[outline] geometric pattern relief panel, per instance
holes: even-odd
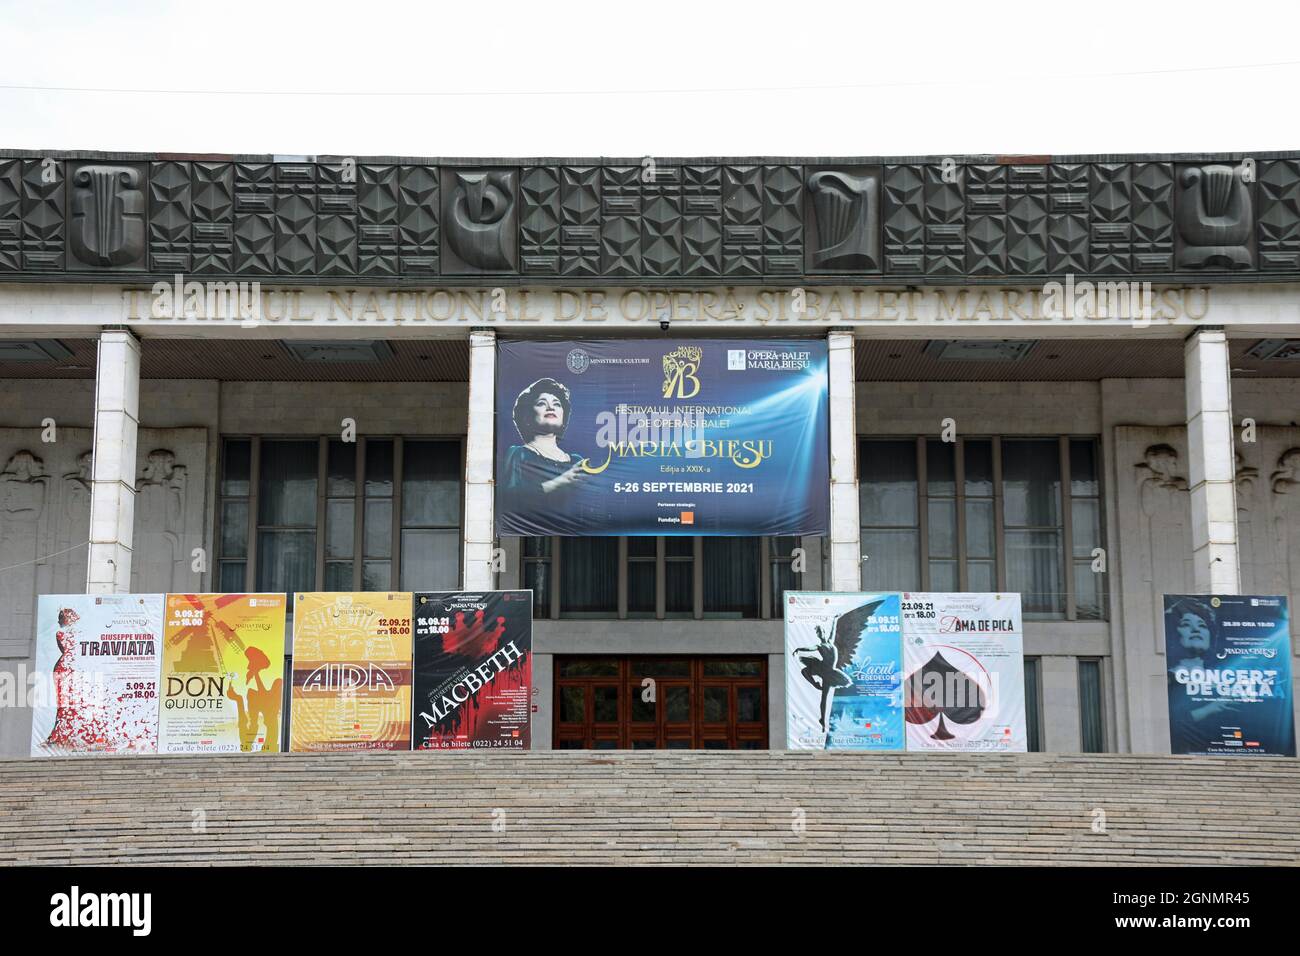
[[[1090,202],[1089,166],[1085,164],[1053,164],[1048,167],[1047,212],[1047,269],[1050,274],[1086,274],[1091,271],[1089,218]]]
[[[924,169],[915,165],[885,166],[884,175],[883,224],[885,272],[898,274],[917,275],[924,273],[925,245],[925,214]]]
[[[654,167],[653,177],[642,184],[641,213],[639,228],[642,270],[646,276],[663,277],[679,275],[682,269],[683,255],[683,192],[681,167],[661,167]]]
[[[764,165],[762,169],[764,273],[772,276],[801,275],[804,265],[803,206],[804,194],[802,166]]]
[[[1173,268],[1174,215],[1173,210],[1174,182],[1172,165],[1168,163],[1143,163],[1134,165],[1132,181],[1132,246],[1133,268],[1135,272],[1168,272]]]
[[[521,202],[520,231],[520,270],[523,275],[554,276],[560,274],[561,199],[561,181],[559,171],[550,166],[525,166],[521,172],[520,186]]]
[[[1090,165],[1090,201],[1091,205],[1090,242],[1092,256],[1091,271],[1100,274],[1119,274],[1132,272],[1133,233],[1132,210],[1132,165],[1125,163],[1095,163]]]
[[[966,273],[966,209],[964,190],[966,180],[965,169],[959,166],[954,170],[938,165],[928,165],[924,167],[923,215],[925,224],[925,274],[935,276],[959,276]],[[990,248],[996,245],[996,238],[986,232],[979,242],[983,247]]]
[[[763,274],[763,168],[757,165],[723,166],[722,172],[723,273],[728,276],[757,276]]]
[[[607,276],[637,276],[641,269],[641,233],[639,225],[641,210],[641,166],[608,166],[601,169],[601,221],[600,225],[601,273]]]
[[[440,271],[439,245],[440,241],[440,172],[438,167],[423,165],[401,166],[398,181],[397,235],[400,270],[402,275],[415,277],[437,275]]]
[[[600,236],[601,207],[600,202],[601,168],[597,166],[565,166],[560,168],[560,224],[558,250],[561,275],[567,277],[598,276],[601,269]]]
[[[195,162],[189,164],[190,184],[190,200],[193,218],[190,236],[191,271],[197,274],[229,274],[234,271],[234,214],[235,206],[234,189],[235,171],[232,162]]]
[[[0,159],[0,272],[16,272],[21,270],[22,228],[22,183],[23,161],[19,159]]]
[[[394,165],[363,164],[358,167],[357,217],[358,270],[361,275],[374,276],[398,276],[400,272],[400,253],[399,230],[401,196],[400,189],[401,168]]]
[[[702,278],[721,275],[722,269],[723,247],[722,216],[722,167],[715,165],[682,165],[682,237],[683,257],[681,275],[693,278]]]
[[[158,273],[186,273],[227,275],[234,271],[234,168],[232,163],[171,161],[149,164],[149,257],[151,270]]]
[[[1258,166],[1258,227],[1257,234],[1261,269],[1273,271],[1300,271],[1300,160],[1274,160],[1260,162]]]
[[[273,165],[269,163],[236,163],[234,170],[235,207],[234,212],[234,268],[236,273],[258,276],[277,274],[276,241],[276,210],[275,173]]]
[[[54,272],[64,269],[66,229],[64,185],[68,164],[47,164],[38,160],[28,159],[22,161],[21,187],[22,245],[22,270],[37,273]]]

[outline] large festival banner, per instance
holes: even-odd
[[[1021,601],[1019,593],[903,593],[901,606],[905,673],[905,714],[908,750],[1027,752]]]
[[[898,593],[786,592],[785,619],[787,719],[787,745],[788,749],[883,751],[904,749],[900,618]]]
[[[167,594],[162,653],[158,751],[162,753],[205,753],[279,752],[282,725],[286,597],[283,593],[266,594]]]
[[[412,651],[412,594],[408,592],[308,592],[295,595],[291,719],[291,752],[382,750],[410,750],[411,729]]]
[[[827,532],[829,507],[829,441],[827,344],[818,340],[722,340],[665,338],[569,341],[503,341],[498,344],[496,458],[497,533],[504,535],[813,535]]]
[[[1218,595],[1164,595],[1164,617],[1171,752],[1175,754],[1261,756],[1297,756],[1292,696],[1288,601],[1282,596]]]
[[[159,652],[163,628],[163,594],[76,595],[39,595],[35,663],[41,690],[34,697],[31,756],[86,754],[106,755],[156,752],[158,739],[158,698]]]
[[[530,749],[532,591],[524,590],[483,592],[432,592],[415,594],[414,748],[418,749]]]

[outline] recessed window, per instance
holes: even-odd
[[[1104,620],[1107,614],[1105,577],[1097,558],[1103,546],[1103,516],[1098,445],[1096,438],[1017,438],[971,437],[948,443],[937,439],[863,439],[859,444],[860,512],[865,590],[1019,592],[1025,619]]]
[[[294,592],[320,590],[431,590],[456,588],[459,582],[462,449],[459,440],[363,438],[353,443],[331,438],[227,438],[223,443],[219,512],[217,586],[226,591]]]
[[[533,537],[521,539],[520,556],[522,586],[534,591],[536,617],[568,618],[689,619],[750,619],[782,617],[785,591],[801,589],[808,561],[799,537],[753,537],[632,536],[626,537]]]

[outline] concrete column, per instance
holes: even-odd
[[[1043,724],[1041,728],[1041,738],[1044,751],[1059,753],[1079,753],[1082,745],[1081,735],[1078,675],[1078,661],[1076,657],[1043,655],[1040,659],[1040,670]]]
[[[123,330],[105,330],[100,335],[95,393],[90,513],[90,532],[86,591],[91,594],[125,593],[130,591],[139,410],[140,342],[133,333]]]
[[[850,331],[833,330],[828,335],[829,360],[830,464],[830,591],[856,591],[861,589],[861,550],[856,452],[854,339]]]
[[[1240,592],[1237,516],[1235,496],[1235,467],[1229,355],[1226,333],[1221,329],[1203,329],[1189,336],[1185,344],[1185,379],[1189,465],[1188,474],[1192,516],[1194,582],[1197,592],[1233,594]]]
[[[496,337],[492,330],[471,331],[470,343],[464,525],[463,532],[463,587],[467,590],[489,590],[495,587],[495,575],[492,569],[492,555],[494,547],[494,440]]]

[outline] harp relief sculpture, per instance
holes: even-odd
[[[858,175],[836,170],[825,170],[814,174],[807,180],[815,224],[816,245],[811,251],[814,270],[867,272],[879,269],[878,234],[880,176],[873,173]]]
[[[1253,264],[1249,245],[1253,222],[1251,195],[1240,168],[1224,165],[1208,165],[1183,169],[1180,174],[1177,218],[1178,230],[1183,243],[1179,253],[1178,266],[1191,269],[1208,268],[1245,269]]]

